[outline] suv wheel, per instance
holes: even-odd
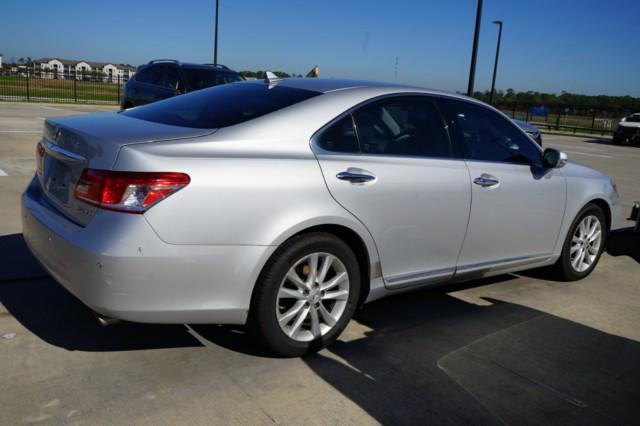
[[[360,273],[356,257],[345,242],[333,235],[324,233],[312,233],[293,238],[282,245],[271,258],[262,273],[253,296],[248,322],[249,332],[269,349],[280,356],[297,356],[316,351],[333,342],[344,329],[353,315],[359,298],[360,282]]]

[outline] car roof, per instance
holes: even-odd
[[[340,91],[378,90],[386,92],[414,92],[449,96],[461,98],[470,99],[463,95],[414,86],[394,83],[360,80],[325,78],[285,78],[269,81],[264,79],[248,81],[249,84],[276,84],[281,86],[314,91],[322,93],[328,93]]]
[[[222,73],[228,73],[239,74],[238,72],[231,69],[225,66],[221,65],[216,66],[212,64],[188,63],[183,62],[168,60],[156,60],[155,62],[151,62],[143,64],[139,67],[140,69],[148,67],[153,65],[164,64],[174,64],[182,68],[190,68],[203,69],[221,72]]]
[[[183,68],[197,68],[202,69],[215,70],[221,72],[231,73],[238,74],[237,72],[228,68],[220,66],[216,66],[212,64],[208,64],[188,63],[181,62],[180,61],[179,66]]]

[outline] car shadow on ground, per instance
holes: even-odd
[[[168,325],[138,324],[124,322],[116,326],[106,327],[99,325],[93,312],[47,275],[44,270],[33,257],[20,234],[0,236],[0,303],[21,325],[46,342],[69,350],[92,351],[117,351],[196,346],[203,346],[189,331],[184,325]],[[0,307],[0,316],[4,315]]]
[[[468,303],[447,293],[452,290],[506,282],[515,277],[507,275],[459,285],[436,288],[398,295],[370,303],[359,310],[353,319],[359,324],[350,326],[339,341],[319,353],[303,357],[304,361],[313,372],[382,424],[590,424],[635,423],[640,415],[640,367],[640,343],[605,333],[534,309],[485,298],[481,304]],[[218,345],[252,355],[261,355],[240,327],[219,327],[202,326],[196,331]],[[354,333],[353,329],[366,330],[363,334]]]
[[[636,262],[640,263],[640,232],[634,232],[633,226],[612,231],[607,242],[607,253],[613,256],[627,256],[633,258]]]
[[[381,423],[423,423],[526,424],[557,423],[587,424],[636,423],[640,416],[640,342],[608,334],[550,314],[514,304],[488,299],[471,303],[450,295],[451,291],[503,282],[507,286],[512,274],[458,285],[436,288],[397,295],[371,303],[358,310],[353,323],[339,341],[317,354],[304,357],[303,361],[320,378]],[[0,282],[0,302],[14,318],[35,335],[48,343],[72,350],[95,351],[118,351],[202,345],[185,327],[125,323],[106,328],[97,325],[90,311],[49,277],[31,280]],[[247,337],[241,326],[191,326],[195,332],[215,344],[250,356],[268,356]]]
[[[363,338],[347,342],[339,341],[323,352],[305,358],[307,365],[317,374],[381,423],[412,423],[535,424],[559,423],[586,424],[635,423],[640,417],[640,409],[637,403],[640,399],[640,343],[610,335],[565,319],[524,307],[494,300],[486,300],[491,306],[474,305],[435,291],[428,291],[398,296],[372,303],[357,314],[356,321],[370,329]]]

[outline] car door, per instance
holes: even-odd
[[[393,96],[374,101],[340,117],[315,135],[312,144],[332,196],[367,227],[374,239],[380,255],[382,272],[386,285],[394,288],[428,283],[449,278],[453,275],[457,257],[462,245],[467,224],[471,201],[469,175],[464,162],[453,158],[450,142],[442,118],[433,99],[425,96]]]
[[[472,192],[472,204],[467,233],[457,267],[457,274],[499,269],[538,262],[549,258],[554,249],[564,214],[566,195],[566,183],[561,171],[557,169],[545,169],[542,165],[540,148],[508,119],[502,115],[480,104],[466,101],[443,98],[439,102],[447,121],[449,131],[460,156],[464,158],[470,173]]]

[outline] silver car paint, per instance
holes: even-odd
[[[463,250],[458,261],[458,272],[474,271],[497,259],[519,262],[523,260],[547,259],[552,256],[564,215],[566,195],[566,185],[561,169],[541,170],[525,165],[472,161],[466,161],[472,179],[485,174],[495,177],[500,183],[494,187],[484,187],[472,185],[473,203]]]
[[[30,190],[23,195],[24,236],[32,251],[58,281],[97,312],[116,317],[141,322],[181,322],[244,323],[249,308],[252,291],[262,267],[281,243],[302,230],[328,224],[348,228],[359,236],[368,251],[371,283],[368,301],[384,296],[412,284],[421,285],[449,278],[465,279],[467,275],[455,273],[458,252],[465,266],[478,264],[473,276],[483,276],[553,263],[559,254],[561,244],[575,215],[588,201],[602,198],[616,215],[619,203],[607,176],[570,162],[565,168],[547,172],[531,199],[511,200],[527,177],[496,163],[478,165],[460,160],[351,157],[314,153],[310,145],[313,134],[343,112],[374,97],[404,93],[414,93],[465,98],[417,88],[356,82],[292,79],[279,83],[292,86],[323,85],[327,93],[254,120],[214,131],[192,132],[166,140],[162,131],[147,138],[141,134],[158,126],[138,120],[119,120],[117,130],[105,124],[99,128],[104,141],[122,137],[111,165],[114,170],[187,172],[192,178],[191,184],[139,216],[99,210],[82,228],[46,207]],[[488,229],[517,231],[521,239],[508,240],[508,251],[484,239],[487,230],[471,230],[468,250],[463,242],[471,209],[472,178],[481,171],[501,176],[501,187],[478,206],[480,212],[497,214],[492,208],[504,209]],[[374,169],[379,181],[361,188],[339,187],[334,173],[350,166]],[[416,194],[402,185],[416,185],[396,174],[434,182],[425,189],[415,186]],[[353,189],[374,194],[374,200],[352,198]],[[536,235],[531,246],[518,227],[523,225]],[[400,212],[402,220],[420,220],[416,223],[384,222]],[[84,126],[81,117],[69,127]],[[422,232],[430,237],[428,241],[416,237]],[[381,217],[375,217],[373,207],[381,210]],[[127,139],[128,131],[141,137]]]

